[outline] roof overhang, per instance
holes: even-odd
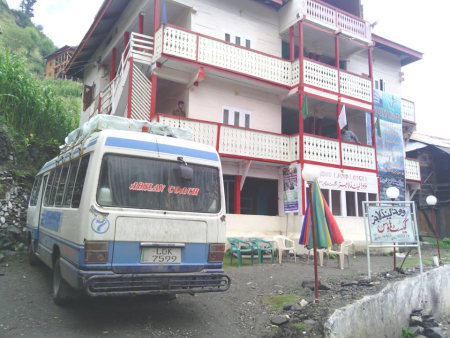
[[[131,1],[129,0],[104,0],[91,26],[79,45],[66,69],[67,75],[83,78],[85,67],[94,54],[98,47],[109,33],[118,19],[122,14],[123,11]]]
[[[66,45],[49,54],[43,57],[43,59],[50,59],[58,55],[59,54],[64,52],[68,50],[72,50],[72,51],[76,49],[78,47],[74,46],[70,46]]]
[[[400,57],[401,61],[401,66],[405,66],[411,63],[421,60],[423,57],[423,53],[417,51],[397,43],[379,36],[375,34],[372,34],[372,39],[375,43],[375,47],[379,48],[383,50],[396,55]]]

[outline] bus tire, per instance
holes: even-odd
[[[35,267],[33,266],[37,266],[41,265],[41,261],[39,259],[34,253],[33,246],[31,242],[30,243],[28,247],[28,257],[29,265]]]
[[[58,256],[55,262],[53,272],[53,300],[55,304],[59,306],[63,306],[68,305],[69,301],[73,299],[75,295],[75,291],[70,286],[63,278],[61,274],[60,261],[60,256]]]

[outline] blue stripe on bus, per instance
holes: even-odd
[[[96,138],[90,141],[90,142],[86,147],[86,148],[96,144],[98,139],[99,138]]]
[[[56,232],[59,232],[61,223],[62,213],[63,212],[55,211],[44,210],[42,213],[41,218],[40,226]]]
[[[218,161],[218,157],[216,153],[200,150],[170,145],[151,142],[134,140],[112,137],[108,137],[105,143],[106,146],[143,150],[149,151],[160,152],[177,155],[181,155],[205,159],[207,160]]]

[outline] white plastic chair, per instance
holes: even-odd
[[[342,269],[344,269],[345,259],[345,257],[347,257],[348,263],[349,266],[349,246],[353,245],[353,240],[345,240],[344,242],[340,244],[340,250],[338,251],[334,251],[330,249],[328,251],[328,261],[329,259],[329,255],[332,254],[336,254],[338,257],[338,267]]]
[[[317,249],[317,253],[319,258],[319,265],[322,266],[323,266],[323,259],[324,253],[329,251],[331,249],[329,248],[325,249]],[[309,251],[308,249],[308,254],[307,265],[309,264],[309,260],[311,255],[313,255],[314,249],[310,249]]]
[[[279,262],[281,265],[283,251],[287,251],[289,252],[292,250],[294,253],[294,260],[296,264],[296,257],[295,242],[292,240],[285,236],[279,235],[277,235],[273,237],[273,239],[277,244]],[[288,242],[289,246],[287,244]]]

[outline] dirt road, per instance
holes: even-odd
[[[230,290],[224,293],[203,294],[194,296],[181,295],[175,300],[169,301],[153,297],[137,298],[85,299],[65,308],[57,307],[52,300],[52,271],[44,266],[33,268],[28,265],[26,256],[17,255],[0,264],[0,337],[62,337],[66,338],[79,337],[258,337],[271,334],[270,319],[277,311],[267,303],[267,297],[272,295],[296,295],[297,299],[313,300],[312,294],[302,294],[301,281],[313,279],[313,269],[312,264],[307,265],[305,261],[289,262],[282,265],[266,263],[252,267],[232,268],[227,270],[233,281]],[[351,259],[350,268],[343,270],[337,269],[336,261],[331,261],[330,266],[319,268],[319,278],[323,281],[333,284],[343,279],[348,280],[366,273],[366,256],[360,256],[355,259]],[[387,271],[392,266],[392,257],[379,256],[372,259],[373,271]],[[332,290],[321,292],[320,296],[326,305],[329,301],[341,299],[340,295]],[[332,307],[341,306],[336,301]],[[342,305],[350,300],[342,299]]]

